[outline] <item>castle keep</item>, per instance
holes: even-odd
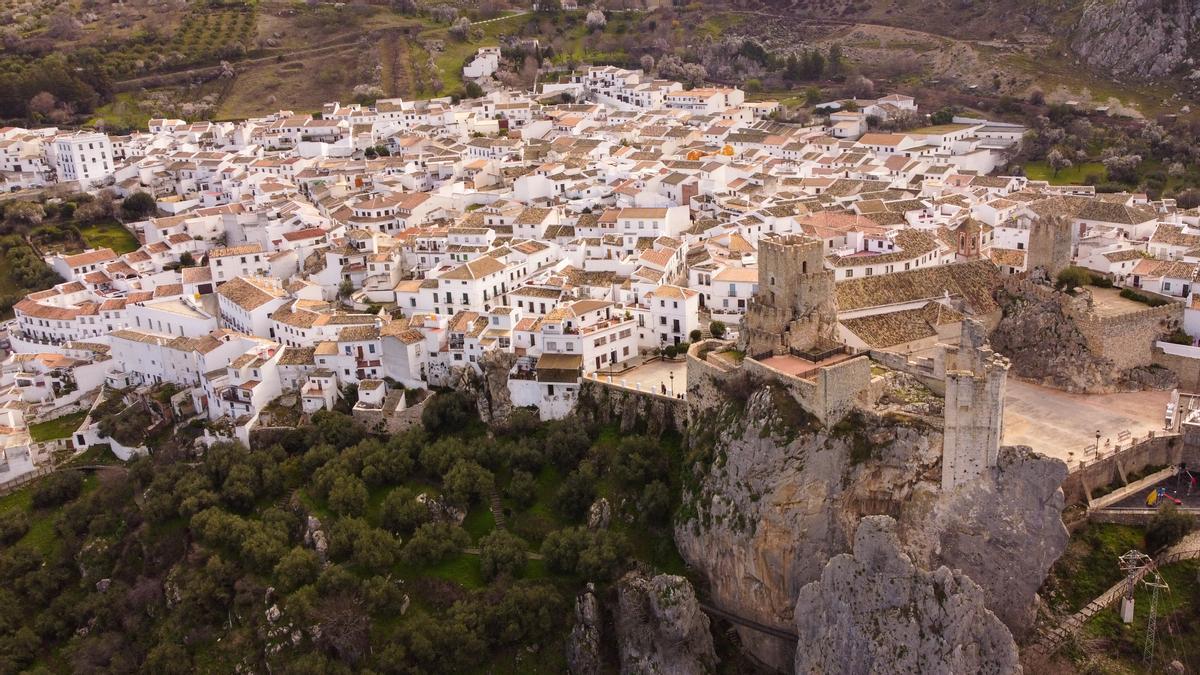
[[[785,354],[792,350],[803,352],[821,351],[835,346],[836,310],[834,288],[834,272],[824,267],[822,242],[809,237],[794,235],[771,235],[759,239],[759,270],[758,291],[749,303],[744,322],[743,337],[745,352],[752,355]]]

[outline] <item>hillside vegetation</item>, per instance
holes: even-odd
[[[678,502],[679,441],[588,427],[574,419],[544,425],[522,410],[496,436],[486,433],[467,398],[441,393],[428,404],[422,417],[429,431],[419,429],[386,438],[371,435],[341,413],[318,413],[312,425],[263,437],[251,449],[220,443],[194,458],[182,438],[156,445],[153,456],[84,479],[79,471],[60,471],[0,501],[0,673],[37,668],[52,672],[334,672],[371,671],[388,673],[561,672],[575,594],[590,580],[604,589],[633,563],[676,573],[683,571],[670,534],[669,519]],[[612,507],[608,523],[589,522],[589,507],[601,497]]]

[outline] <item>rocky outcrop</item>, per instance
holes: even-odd
[[[519,357],[515,354],[498,350],[490,350],[480,357],[479,364],[483,374],[479,375],[469,368],[462,369],[460,379],[455,388],[472,393],[475,397],[480,417],[485,423],[492,424],[502,423],[507,420],[513,409],[510,391],[508,387],[508,375]]]
[[[819,579],[804,586],[799,592],[794,613],[798,640],[795,662],[795,673],[920,674],[992,673],[997,674],[1021,673],[1017,648],[1006,626],[985,606],[985,592],[968,577],[943,566],[929,572],[918,567],[903,552],[892,517],[874,516],[861,520],[854,538],[853,553],[836,555],[824,567]]]
[[[1194,36],[1200,25],[1200,3],[1184,0],[1089,0],[1085,4],[1070,43],[1071,47],[1087,64],[1119,76],[1157,79],[1176,74],[1189,75],[1196,67],[1194,58],[1197,48]]]
[[[585,592],[577,597],[574,613],[575,622],[567,641],[567,652],[566,656],[569,669],[572,675],[597,675],[601,670],[601,627],[602,619],[593,584],[589,583]]]
[[[438,496],[431,496],[423,492],[414,497],[416,501],[427,508],[431,519],[436,522],[447,522],[460,527],[465,520],[466,512],[462,509],[453,505],[443,498]]]
[[[707,617],[701,610],[691,584],[684,577],[660,574],[651,578],[633,570],[618,582],[617,590],[619,607],[615,622],[622,674],[693,675],[715,671],[716,657]]]
[[[320,520],[316,516],[308,515],[305,522],[305,531],[303,537],[304,544],[315,551],[322,565],[327,561],[328,541]]]
[[[1170,370],[1152,365],[1154,341],[1173,326],[1175,314],[1182,312],[1173,304],[1154,310],[1148,307],[1141,315],[1101,316],[1096,312],[1090,291],[1085,289],[1073,296],[1029,281],[1013,280],[997,296],[1004,316],[990,336],[991,346],[1011,360],[1010,375],[1074,393],[1107,393],[1148,389],[1170,389],[1176,385],[1177,378]]]
[[[579,398],[575,408],[576,413],[584,422],[603,425],[616,424],[623,433],[644,433],[657,436],[667,431],[682,431],[686,424],[687,408],[685,401],[605,386],[592,380],[585,380],[581,383]]]
[[[770,386],[751,395],[741,411],[734,402],[692,424],[688,438],[695,473],[675,527],[676,544],[688,564],[705,576],[713,604],[726,611],[783,630],[791,629],[799,589],[820,578],[828,559],[851,551],[851,539],[863,516],[887,514],[899,521],[899,534],[909,556],[931,567],[944,564],[959,569],[982,587],[985,603],[1019,633],[1028,628],[1028,611],[1050,564],[1065,547],[1061,489],[1062,463],[1004,447],[997,468],[947,494],[940,491],[941,429],[904,417],[881,417],[867,411],[853,415],[832,429],[796,423],[777,402]],[[739,627],[741,642],[756,658],[780,670],[790,669],[795,658],[795,644]]]
[[[587,527],[592,530],[608,528],[611,520],[611,505],[607,498],[601,497],[589,507],[587,518]]]

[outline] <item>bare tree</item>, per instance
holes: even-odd
[[[81,32],[82,24],[76,19],[69,14],[63,13],[52,15],[48,25],[48,36],[62,40],[72,40],[78,38]]]
[[[452,36],[459,40],[466,40],[470,34],[471,24],[470,20],[465,17],[458,17],[452,26],[449,31]]]

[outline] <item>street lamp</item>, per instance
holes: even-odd
[[[672,370],[669,374],[670,386],[670,392],[672,397],[674,397],[674,390],[673,388],[674,374]]]
[[[1099,446],[1101,435],[1101,430],[1096,430],[1095,434],[1096,442],[1095,446],[1096,450],[1096,454],[1099,455],[1100,445]]]

